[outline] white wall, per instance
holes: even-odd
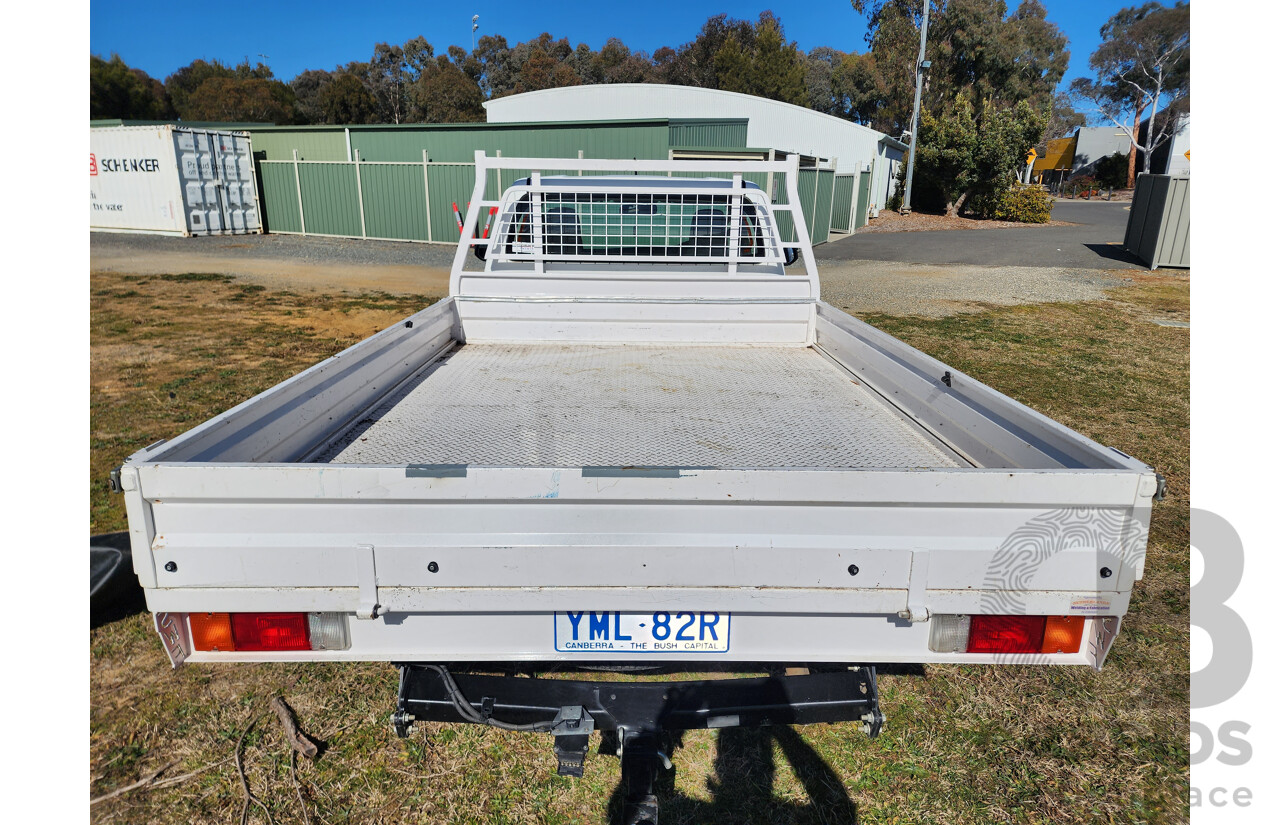
[[[1190,162],[1186,155],[1190,149],[1190,117],[1188,116],[1184,121],[1177,133],[1171,138],[1167,169],[1163,170],[1166,174],[1181,175],[1190,173]]]

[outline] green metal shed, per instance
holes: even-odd
[[[565,122],[422,124],[329,126],[268,126],[249,129],[256,156],[261,160],[291,160],[296,149],[300,160],[353,161],[357,150],[363,162],[421,162],[424,149],[432,162],[471,162],[476,149],[512,156],[551,157],[576,157],[581,150],[585,157],[665,159],[671,142],[672,123],[664,119],[569,123]],[[712,145],[730,147],[745,146],[745,120],[741,125],[723,131]],[[689,133],[689,128],[678,126],[678,133]],[[712,132],[711,125],[698,127]],[[727,142],[740,136],[741,142]]]

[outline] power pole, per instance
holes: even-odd
[[[919,51],[916,67],[916,84],[911,124],[909,157],[904,196],[900,213],[905,215],[911,212],[911,194],[918,136],[919,114],[924,74],[931,64],[925,60],[929,13],[929,0],[924,0]]]

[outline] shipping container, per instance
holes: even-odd
[[[256,174],[249,137],[243,132],[215,131],[161,125],[90,129],[90,230],[149,233],[181,236],[261,233],[261,225]]]

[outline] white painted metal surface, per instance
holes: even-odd
[[[178,235],[241,234],[261,232],[255,173],[248,134],[190,129],[166,126],[96,128],[90,129],[90,228],[94,230]]]
[[[896,139],[868,127],[799,106],[741,93],[676,85],[650,84],[607,84],[556,88],[507,96],[484,103],[489,123],[655,118],[748,118],[747,146],[835,159],[838,173],[852,173],[866,168],[876,160],[900,162],[904,146]],[[873,187],[873,208],[883,208],[885,187],[895,169],[888,168],[892,163],[882,162]]]
[[[618,654],[558,646],[555,612],[716,611],[732,622],[728,648],[663,652],[665,660],[1102,664],[1142,571],[1156,473],[1137,460],[1103,447],[818,300],[816,272],[798,275],[731,273],[727,263],[656,265],[491,258],[482,273],[462,269],[483,207],[479,190],[467,218],[449,298],[175,439],[139,452],[121,468],[136,568],[152,610],[179,616],[163,625],[181,638],[188,612],[329,611],[348,615],[351,648],[278,654],[190,652],[189,638],[174,639],[177,660],[600,661]],[[930,651],[929,617],[955,614],[1084,616],[1086,641],[1078,653],[998,655]],[[767,324],[726,325],[725,305],[803,312],[804,336],[774,347]],[[531,337],[520,342],[484,340],[495,327],[478,309],[495,306]],[[653,337],[642,345],[613,343],[600,307],[626,308],[613,322]],[[721,328],[695,342],[670,332],[680,326]],[[595,326],[547,310],[585,305]],[[543,336],[552,328],[576,333],[550,343]],[[566,162],[522,159],[516,169]],[[541,278],[550,297],[533,295]]]

